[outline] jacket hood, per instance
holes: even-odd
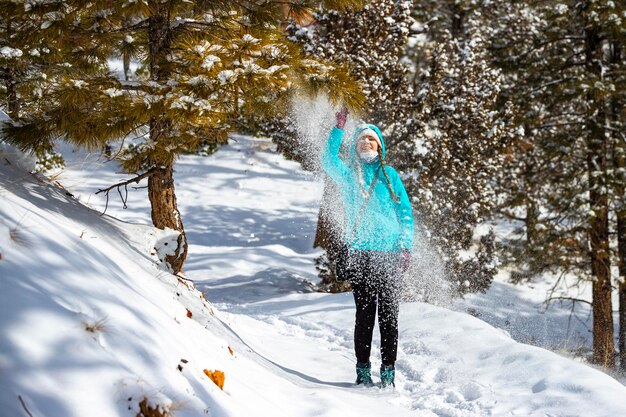
[[[382,158],[386,160],[386,148],[384,140],[381,132],[379,128],[372,124],[362,124],[356,128],[352,138],[352,142],[350,148],[350,155],[351,159],[356,160],[358,158],[356,150],[357,139],[360,133],[364,130],[369,128],[373,130],[377,134],[381,144],[381,150]]]

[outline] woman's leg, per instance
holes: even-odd
[[[361,252],[355,255],[358,256],[358,267],[352,280],[352,290],[355,301],[356,309],[354,340],[356,358],[358,363],[368,363],[370,357],[373,333],[373,329],[375,324],[377,291],[376,287],[371,279],[368,258],[366,253]]]
[[[383,254],[379,264],[380,266],[377,271],[378,293],[378,320],[381,336],[381,352],[382,364],[385,366],[394,365],[397,357],[398,331],[399,295],[399,258],[396,253]]]
[[[396,290],[392,291],[387,288],[383,288],[379,294],[379,315],[378,319],[381,336],[381,356],[383,365],[394,365],[397,357],[398,331],[398,320],[399,304]]]

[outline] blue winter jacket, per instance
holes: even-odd
[[[375,131],[380,139],[383,160],[386,154],[385,144],[380,130],[374,125],[362,125],[355,133],[349,147],[349,160],[343,161],[339,156],[344,131],[336,127],[332,130],[325,148],[322,153],[322,167],[339,188],[344,208],[344,231],[346,242],[351,250],[371,250],[391,252],[412,248],[414,226],[411,207],[407,194],[397,171],[389,166],[384,167],[399,202],[394,201],[391,194],[379,160],[372,163],[365,163],[358,156],[356,150],[356,138],[362,129],[369,128]],[[373,192],[356,230],[352,232],[362,206],[366,199],[366,195],[376,174],[378,177]],[[348,241],[353,234],[351,242]]]

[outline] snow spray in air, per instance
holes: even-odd
[[[423,301],[441,305],[448,304],[451,299],[448,282],[445,278],[445,271],[443,262],[435,250],[429,246],[420,226],[419,218],[414,211],[415,227],[413,249],[411,255],[411,268],[402,276],[401,295],[402,301]],[[320,95],[314,98],[299,96],[292,98],[291,117],[297,129],[299,138],[299,144],[302,148],[303,154],[307,155],[309,166],[313,166],[320,177],[325,177],[320,161],[320,157],[329,135],[336,122],[335,115],[340,109],[332,105],[326,96]],[[327,184],[321,204],[321,211],[325,213],[331,232],[342,237],[345,221],[343,213],[341,197],[336,187],[331,184]],[[347,164],[352,164],[348,157],[350,153],[347,148],[354,146],[353,139],[355,128],[366,121],[356,120],[351,114],[345,127],[342,148],[340,155]],[[379,126],[384,138],[385,136],[385,126]]]

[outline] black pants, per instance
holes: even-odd
[[[377,308],[378,306],[378,320],[381,336],[381,356],[383,365],[393,365],[396,360],[397,352],[398,330],[399,295],[399,254],[392,252],[362,251],[351,251],[350,256],[351,269],[349,277],[352,285],[356,308],[356,314],[354,338],[356,358],[358,362],[365,363],[369,362]]]

